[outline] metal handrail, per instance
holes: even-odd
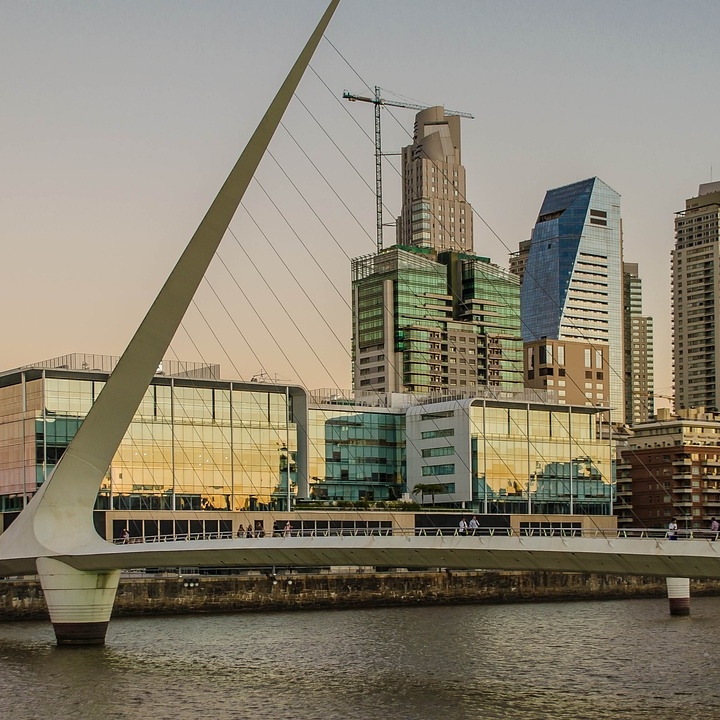
[[[126,539],[121,538],[113,540],[114,544],[156,543],[219,540],[245,540],[250,541],[260,538],[279,540],[290,538],[339,537],[379,537],[402,536],[441,537],[471,537],[568,538],[637,539],[711,541],[720,541],[720,532],[707,529],[679,529],[674,532],[676,538],[671,538],[668,529],[650,528],[630,528],[614,529],[557,527],[523,528],[517,531],[509,527],[481,527],[464,530],[454,527],[412,528],[340,528],[276,530],[265,532],[256,532],[249,536],[229,532],[181,533],[153,536],[139,536]]]

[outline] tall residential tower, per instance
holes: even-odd
[[[435,106],[420,112],[416,117],[413,144],[402,149],[402,209],[397,221],[397,245],[435,248],[437,251],[452,250],[471,253],[473,249],[472,207],[466,200],[466,182],[465,169],[461,162],[460,137],[460,117],[446,115],[443,107]]]
[[[654,419],[654,358],[653,335],[653,318],[642,314],[642,281],[639,275],[637,263],[623,263],[624,302],[625,402],[626,423],[630,425],[646,422]]]
[[[720,364],[720,340],[718,336],[720,305],[720,182],[700,184],[697,197],[686,199],[686,209],[675,214],[675,247],[672,253],[672,297],[674,338],[673,349],[676,410],[703,407],[716,413],[720,407],[720,401],[717,377]]]

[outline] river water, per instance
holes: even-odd
[[[49,622],[0,623],[0,716],[20,720],[60,719],[91,720],[150,718],[154,720],[226,719],[325,720],[345,719],[424,720],[580,718],[594,720],[720,717],[720,598],[692,598],[690,618],[669,617],[666,599],[593,602],[543,603],[186,616],[112,620],[103,648],[56,648]]]

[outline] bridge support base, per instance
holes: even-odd
[[[105,637],[120,577],[120,570],[102,571],[103,572],[77,570],[60,561],[50,558],[37,558],[37,569],[58,645],[101,645],[105,643]]]
[[[666,581],[670,612],[671,615],[686,616],[690,615],[690,583],[689,578],[675,578],[667,577]]]

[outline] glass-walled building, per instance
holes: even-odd
[[[622,236],[620,195],[596,176],[570,185],[549,190],[546,194],[533,230],[523,274],[521,293],[522,333],[525,345],[550,340],[559,340],[585,344],[590,353],[601,352],[601,366],[565,367],[564,381],[583,391],[586,405],[603,404],[612,407],[612,420],[618,424],[624,424],[625,406],[624,388]],[[548,388],[554,378],[548,375],[542,379]]]
[[[308,463],[305,450],[298,451],[298,427],[307,424],[305,392],[302,388],[250,383],[236,383],[207,378],[209,366],[198,366],[196,371],[168,369],[171,363],[165,363],[166,371],[154,377],[107,472],[98,500],[98,509],[167,510],[227,510],[287,508],[288,502],[288,473],[292,493],[298,480],[307,484],[307,473],[297,473],[297,462]],[[52,472],[105,383],[107,372],[93,368],[78,355],[62,358],[68,362],[20,369],[0,375],[0,508],[4,511],[18,511]]]
[[[391,501],[400,499],[405,489],[404,445],[404,411],[386,408],[337,407],[330,405],[320,405],[309,409],[309,445],[310,499],[322,501]]]
[[[431,248],[393,246],[377,254],[353,259],[353,371],[355,392],[397,392],[418,395],[455,389],[491,386],[503,390],[521,390],[523,386],[522,343],[520,328],[520,287],[518,277],[490,263],[488,258],[458,252],[437,252]]]
[[[410,408],[406,415],[408,487],[411,494],[418,483],[428,492],[432,489],[438,504],[453,503],[480,513],[529,513],[612,515],[613,477],[610,439],[597,436],[596,427],[603,409],[544,403],[531,400],[522,401],[519,395],[514,399],[468,398]]]
[[[97,510],[128,519],[142,514],[143,533],[183,532],[172,513],[190,512],[187,528],[231,528],[233,513],[286,512],[295,508],[297,499],[315,501],[314,508],[351,503],[410,501],[484,513],[612,514],[610,440],[595,439],[596,416],[604,409],[541,403],[537,394],[471,390],[453,395],[459,399],[420,405],[410,396],[390,395],[361,399],[311,395],[298,386],[221,381],[216,366],[174,367],[167,362],[153,379],[109,467],[98,496]],[[50,476],[103,387],[109,373],[102,363],[87,363],[78,355],[0,374],[0,510],[6,514],[4,527]],[[124,519],[110,520],[122,530]]]
[[[296,498],[353,501],[397,500],[405,490],[404,455],[404,409],[356,406],[350,401],[320,399],[310,407],[304,388],[263,383],[238,383],[219,380],[218,366],[165,364],[149,387],[113,459],[99,493],[98,510],[217,511],[291,510]],[[113,361],[95,356],[72,355],[0,375],[0,511],[20,511],[54,469],[104,385]]]

